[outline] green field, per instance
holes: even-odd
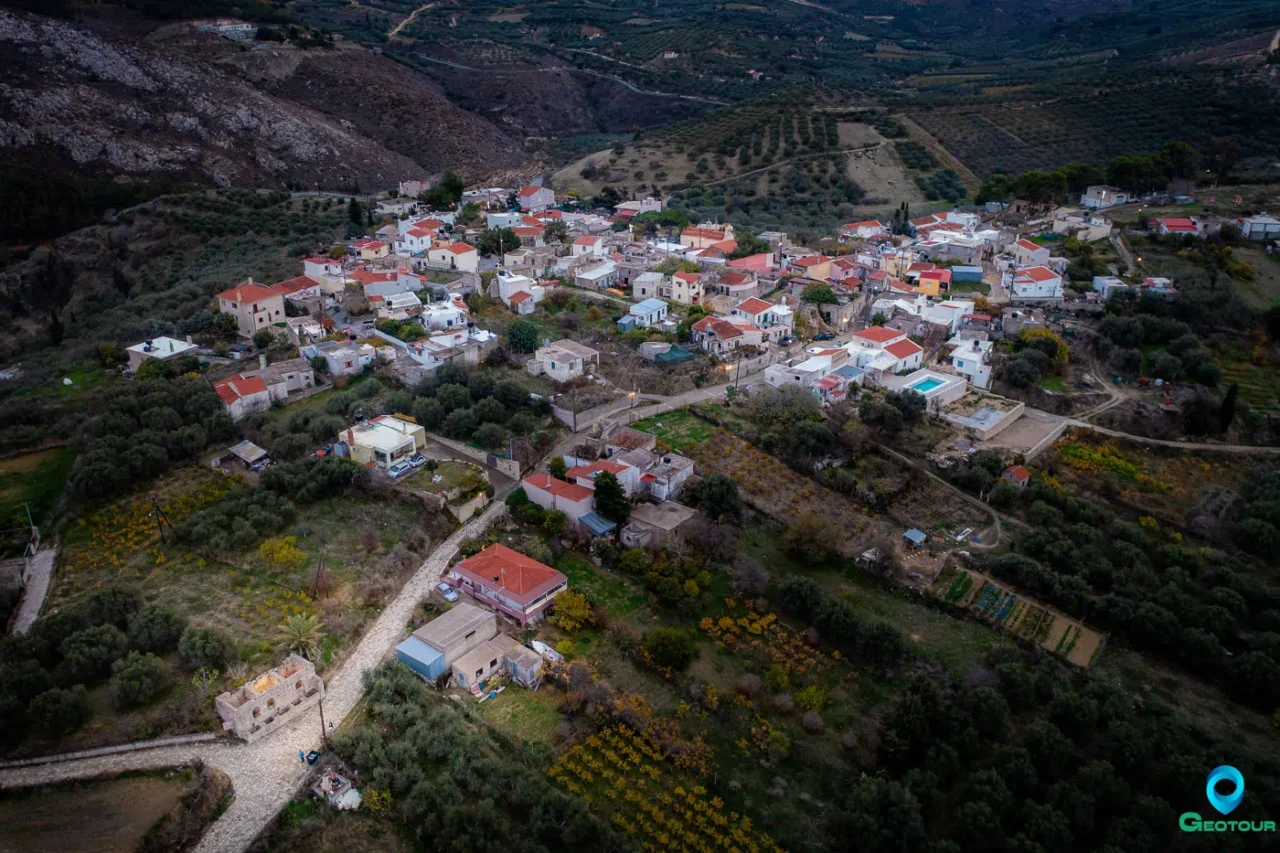
[[[556,567],[567,576],[571,588],[584,593],[589,599],[603,607],[610,618],[620,618],[632,614],[645,603],[645,596],[625,580],[595,567],[579,555],[567,551],[556,563]]]
[[[476,466],[461,462],[446,461],[439,464],[435,471],[421,469],[403,480],[403,484],[435,494],[457,488],[462,485],[469,475],[478,473]],[[435,475],[441,478],[439,482],[432,482]]]
[[[56,508],[76,458],[75,449],[64,447],[27,454],[0,461],[0,530],[25,529],[27,522],[27,507],[32,519],[37,526],[46,525]]]
[[[713,425],[684,409],[644,419],[633,424],[633,428],[654,434],[674,450],[681,453],[694,446],[708,439],[717,428]]]
[[[545,686],[535,692],[514,685],[498,695],[475,706],[477,714],[503,733],[535,744],[550,744],[554,741],[555,728],[563,719],[559,710],[561,695],[554,687]]]

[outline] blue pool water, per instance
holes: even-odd
[[[943,385],[944,381],[935,377],[926,377],[908,386],[910,390],[916,391],[922,394],[926,394],[931,391]]]

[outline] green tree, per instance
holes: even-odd
[[[358,227],[364,224],[364,216],[362,208],[358,200],[353,196],[350,200],[347,207],[347,216],[349,221]]]
[[[314,659],[318,654],[323,637],[323,630],[317,614],[293,614],[277,626],[276,639],[287,651],[295,652],[309,659]]]
[[[183,633],[178,646],[179,655],[185,665],[193,670],[203,667],[219,669],[233,658],[235,650],[231,639],[219,629],[190,627]]]
[[[625,493],[624,488],[615,475],[607,471],[602,471],[594,479],[596,508],[603,517],[620,525],[625,524],[630,514],[630,503]]]
[[[184,619],[161,604],[149,604],[130,617],[127,635],[130,645],[134,648],[143,652],[166,653],[175,647],[186,627],[186,623]]]
[[[1234,420],[1236,412],[1236,401],[1238,393],[1238,383],[1233,382],[1229,388],[1221,403],[1218,414],[1218,426],[1221,433],[1226,433]]]
[[[537,348],[539,331],[537,324],[526,318],[520,318],[511,323],[507,331],[507,343],[513,350],[523,353],[533,352]]]
[[[168,686],[171,680],[163,661],[158,656],[149,653],[145,654],[134,651],[114,665],[110,685],[113,698],[119,707],[130,707],[144,704]]]
[[[254,334],[252,339],[255,347],[261,350],[267,349],[271,346],[275,339],[274,333],[267,329],[260,329]]]
[[[83,685],[78,684],[66,689],[54,688],[46,691],[34,697],[28,707],[28,718],[39,733],[48,738],[56,738],[75,730],[91,716],[91,712],[86,689]]]
[[[737,483],[726,475],[719,473],[712,473],[703,477],[697,492],[698,506],[707,517],[713,520],[723,520],[740,518],[742,510],[742,501]]]
[[[697,648],[696,641],[691,632],[669,628],[657,628],[644,637],[643,646],[650,658],[656,665],[670,669],[676,672],[681,672],[689,666],[697,656]]]
[[[124,655],[128,645],[126,635],[113,625],[103,624],[70,634],[61,644],[60,649],[66,668],[74,681],[87,681],[108,673],[112,663]]]
[[[566,479],[567,470],[567,466],[563,456],[554,456],[548,463],[548,473],[553,477],[562,480]]]
[[[569,233],[566,223],[562,220],[550,220],[544,224],[544,240],[548,242],[562,244],[567,242]]]
[[[976,203],[983,204],[993,201],[999,203],[1003,212],[1005,202],[1012,196],[1012,186],[1008,177],[1000,172],[984,178],[979,192],[975,199]]]
[[[520,240],[511,228],[485,228],[476,241],[476,248],[485,255],[501,255],[519,248],[521,244]]]
[[[758,237],[747,231],[736,231],[734,239],[736,247],[729,255],[730,260],[737,259],[759,254],[768,254],[773,252],[773,248],[769,242]]]
[[[832,305],[838,303],[838,299],[832,288],[828,284],[814,282],[816,283],[807,284],[802,292],[802,300],[808,303],[818,305]]]

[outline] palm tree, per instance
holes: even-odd
[[[290,651],[295,651],[309,659],[315,658],[322,638],[322,627],[316,614],[297,614],[288,617],[278,626],[276,639]]]

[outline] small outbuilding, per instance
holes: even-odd
[[[915,528],[910,528],[904,532],[903,537],[909,542],[911,546],[918,548],[924,546],[928,540],[927,534]]]

